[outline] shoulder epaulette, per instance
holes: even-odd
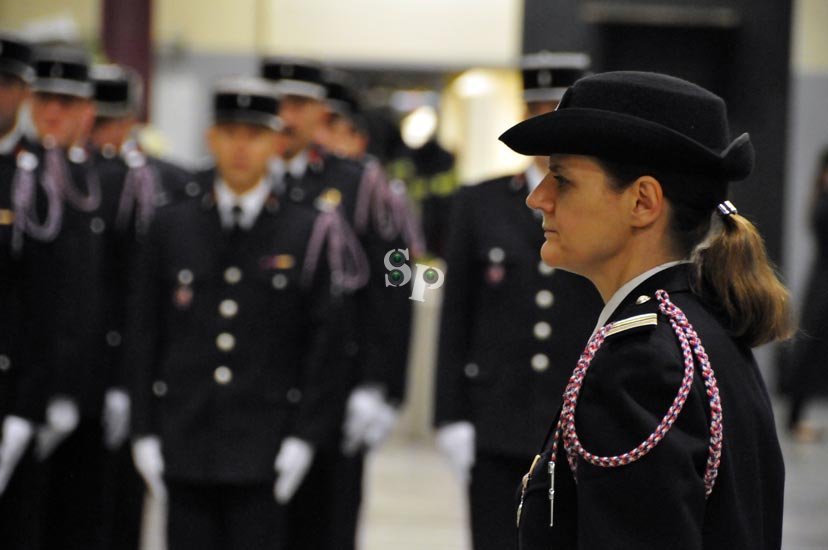
[[[607,337],[630,330],[650,326],[656,326],[658,323],[658,315],[655,313],[647,313],[619,320],[612,323],[612,326],[607,333]]]

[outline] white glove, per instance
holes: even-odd
[[[384,441],[390,434],[397,422],[398,416],[397,410],[386,402],[381,391],[377,388],[365,387],[357,387],[349,397],[346,409],[346,418],[343,428],[344,434],[342,448],[345,455],[352,455],[363,445],[370,449],[374,448]]]
[[[31,422],[19,417],[9,415],[5,417],[2,427],[2,438],[0,442],[0,495],[3,494],[16,467],[23,455],[34,433],[34,428]]]
[[[313,447],[304,441],[294,437],[286,437],[282,443],[274,464],[277,478],[274,488],[274,495],[277,502],[281,504],[286,504],[290,501],[306,475],[312,463],[315,453]]]
[[[107,449],[111,451],[119,449],[129,435],[130,415],[130,399],[128,395],[125,391],[118,389],[108,389],[105,396],[103,415],[102,422],[104,430],[104,443]]]
[[[46,424],[39,429],[37,434],[36,451],[37,458],[42,461],[48,458],[63,441],[77,428],[80,418],[78,407],[74,401],[66,397],[58,397],[51,400],[46,409]]]
[[[161,501],[165,501],[167,494],[166,487],[163,480],[164,464],[160,440],[157,436],[144,436],[135,440],[132,445],[132,454],[134,463],[136,468],[146,484],[148,490],[152,496]]]
[[[467,483],[470,479],[470,472],[475,460],[475,428],[470,422],[460,421],[445,425],[437,430],[436,439],[437,446],[447,459],[452,470],[462,483]]]

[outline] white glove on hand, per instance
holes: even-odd
[[[125,391],[118,389],[108,389],[105,395],[104,408],[102,422],[104,430],[104,444],[108,450],[113,451],[120,448],[129,435],[130,415],[130,399],[128,395]]]
[[[51,400],[46,409],[46,424],[39,429],[37,434],[36,451],[37,458],[42,461],[48,458],[63,441],[77,428],[80,418],[78,407],[73,400],[65,397],[59,397]]]
[[[461,482],[468,483],[470,479],[470,472],[475,460],[475,428],[470,422],[461,421],[445,425],[437,430],[436,439],[437,446],[447,459],[452,470]]]
[[[164,464],[160,440],[157,436],[145,436],[135,440],[132,445],[132,454],[134,463],[139,473],[143,479],[151,495],[157,499],[162,501],[166,499],[166,487],[163,480]]]
[[[397,410],[386,402],[381,391],[377,388],[365,387],[357,387],[349,397],[346,409],[346,418],[343,428],[344,434],[342,448],[345,455],[353,455],[363,444],[369,449],[376,447],[386,439],[390,434],[397,422],[398,416]]]
[[[0,495],[3,494],[16,467],[23,455],[34,433],[34,428],[31,422],[19,417],[9,415],[5,417],[2,427],[2,439],[0,439]]]
[[[281,504],[286,504],[291,500],[311,466],[315,453],[313,447],[304,441],[294,437],[286,437],[283,442],[273,465],[278,476],[274,488],[274,495],[277,502]]]

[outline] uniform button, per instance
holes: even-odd
[[[549,365],[549,358],[544,354],[537,354],[532,357],[531,361],[531,365],[533,369],[537,372],[543,372],[548,369]]]
[[[97,234],[101,234],[105,229],[105,223],[103,219],[99,217],[93,217],[90,223],[90,228],[93,233]]]
[[[479,374],[479,366],[474,363],[468,363],[464,368],[464,372],[467,378],[476,378]]]
[[[505,253],[503,249],[499,247],[495,247],[490,249],[488,253],[488,257],[490,262],[495,263],[502,263],[505,258]]]
[[[302,398],[302,391],[296,388],[292,388],[288,390],[286,397],[289,403],[296,404],[300,402]]]
[[[548,290],[540,290],[536,295],[536,304],[539,308],[546,309],[552,306],[554,300],[554,296],[552,292]]]
[[[242,277],[242,271],[238,267],[232,266],[227,268],[224,272],[224,278],[227,283],[232,285],[237,283],[241,281]]]
[[[218,334],[216,339],[216,343],[217,347],[220,351],[227,352],[232,351],[235,347],[236,343],[235,338],[232,334],[225,332]]]
[[[222,317],[227,318],[231,318],[235,317],[238,312],[239,307],[237,301],[230,299],[225,299],[220,303],[219,307],[219,311]]]
[[[189,181],[185,186],[185,192],[188,196],[193,197],[197,196],[200,192],[201,189],[199,184],[194,181]]]
[[[8,372],[11,368],[11,361],[8,356],[4,354],[0,354],[0,372]]]
[[[290,190],[289,195],[292,200],[296,202],[300,202],[305,198],[305,194],[304,190],[298,187],[294,187],[294,188]]]
[[[214,370],[214,378],[217,383],[221,385],[225,385],[232,381],[233,375],[232,370],[225,366],[220,366]]]
[[[540,274],[545,276],[549,276],[553,274],[556,269],[546,264],[544,261],[540,261],[538,265],[538,270]]]
[[[533,331],[536,339],[541,340],[548,339],[551,334],[552,329],[549,323],[541,321],[535,324]]]
[[[166,395],[168,389],[166,383],[160,380],[153,382],[152,390],[154,395],[158,397],[162,397]]]
[[[102,154],[106,159],[110,159],[114,158],[117,152],[116,148],[111,144],[105,144],[101,150]]]
[[[641,305],[651,300],[652,299],[648,296],[646,295],[642,295],[637,298],[635,303],[638,305]]]
[[[121,345],[122,341],[121,335],[118,331],[112,330],[106,333],[106,340],[107,344],[111,347],[117,347]]]
[[[183,269],[178,272],[177,277],[178,282],[182,285],[189,285],[193,282],[194,278],[192,271],[188,269]]]
[[[288,281],[287,277],[283,274],[275,274],[272,279],[272,284],[275,289],[281,290],[287,287]]]

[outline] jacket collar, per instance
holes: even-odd
[[[693,265],[689,263],[682,263],[666,269],[655,274],[639,284],[623,299],[618,307],[610,314],[608,322],[612,322],[629,315],[636,305],[656,300],[655,296],[656,290],[664,290],[670,294],[682,293],[691,291],[691,281],[693,274]]]

